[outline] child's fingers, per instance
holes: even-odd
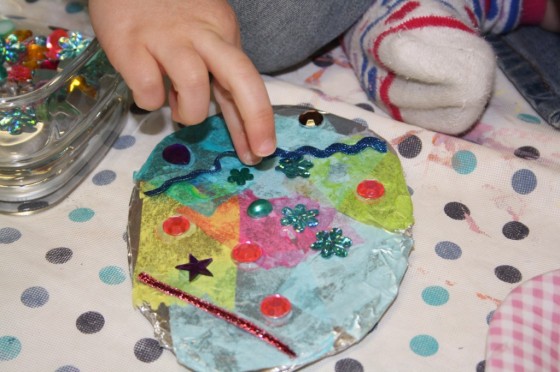
[[[176,105],[178,117],[177,120],[186,125],[197,124],[201,122],[206,118],[208,114],[210,95],[210,87],[208,69],[198,54],[190,48],[175,49],[172,55],[167,54],[162,56],[157,56],[160,61],[172,84],[173,95],[176,100]]]
[[[237,154],[242,162],[249,165],[257,164],[262,159],[254,154],[249,145],[243,124],[243,120],[230,94],[221,86],[219,82],[214,81],[213,85],[215,98],[220,107],[225,120]]]
[[[237,47],[224,41],[214,34],[210,35],[194,45],[195,49],[199,52],[206,65],[222,88],[224,93],[228,91],[232,98],[230,100],[238,112],[237,117],[244,130],[248,144],[253,154],[261,157],[269,155],[276,149],[276,140],[272,107],[262,78],[248,57]]]
[[[135,103],[140,107],[147,110],[154,110],[159,108],[165,103],[165,90],[161,72],[158,63],[150,53],[145,49],[137,46],[126,51],[121,51],[114,53],[110,53],[111,62],[115,68],[121,75],[133,93]]]
[[[168,102],[171,112],[171,119],[176,122],[181,123],[182,123],[182,121],[181,117],[178,112],[177,92],[172,88],[170,88],[168,94]]]

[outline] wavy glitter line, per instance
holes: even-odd
[[[225,321],[258,338],[273,346],[280,351],[286,354],[291,358],[296,358],[297,354],[288,346],[274,336],[247,320],[240,317],[235,314],[181,290],[173,287],[156,279],[147,273],[143,272],[138,275],[138,279],[143,283],[166,294],[173,296]]]
[[[173,184],[191,180],[196,178],[204,174],[208,174],[215,173],[221,171],[222,167],[220,160],[225,157],[235,157],[238,155],[233,151],[227,151],[221,153],[215,158],[213,163],[213,167],[209,169],[198,169],[191,172],[185,175],[176,177],[170,179],[165,181],[162,185],[154,189],[143,192],[147,196],[155,196],[164,192],[168,190]]]
[[[292,159],[300,157],[304,155],[311,155],[317,158],[326,158],[331,156],[336,153],[343,153],[347,155],[353,155],[362,151],[366,148],[372,148],[382,153],[387,152],[387,144],[385,141],[375,137],[364,137],[355,144],[353,145],[349,145],[341,143],[333,143],[323,150],[310,146],[304,146],[292,151],[287,151],[280,148],[277,148],[275,152],[267,158],[279,156],[284,159]]]
[[[333,143],[323,150],[317,148],[312,146],[303,146],[293,151],[289,151],[277,148],[274,153],[266,157],[265,159],[277,157],[284,159],[292,159],[301,157],[304,155],[310,155],[317,158],[326,158],[331,156],[336,153],[343,153],[347,155],[353,155],[358,153],[367,148],[372,148],[382,153],[387,152],[387,142],[376,137],[364,137],[355,144],[351,145],[340,143]],[[174,184],[194,179],[204,174],[209,174],[219,172],[222,168],[220,160],[225,157],[237,157],[235,151],[227,151],[219,154],[214,160],[212,169],[199,169],[182,176],[175,177],[165,181],[161,186],[143,193],[147,196],[156,196],[166,191]]]

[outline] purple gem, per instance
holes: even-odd
[[[189,164],[191,159],[191,155],[189,149],[184,145],[177,143],[166,147],[163,151],[162,155],[165,160],[170,163],[178,165],[185,165]]]

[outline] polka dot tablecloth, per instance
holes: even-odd
[[[542,121],[502,75],[498,74],[495,95],[480,122],[460,139],[392,121],[365,98],[339,47],[297,70],[274,78],[265,78],[272,103],[308,105],[364,123],[389,141],[400,157],[413,200],[416,223],[414,227],[415,246],[398,297],[375,329],[360,343],[343,352],[307,367],[306,371],[358,372],[363,371],[483,371],[487,367],[486,344],[492,319],[510,292],[530,279],[560,268],[558,223],[560,215],[560,133]],[[128,114],[125,128],[105,158],[63,202],[39,214],[21,217],[0,215],[0,371],[184,371],[170,352],[159,347],[148,321],[132,307],[127,258],[126,229],[133,171],[138,170],[154,146],[175,128],[167,108],[146,115],[134,110]],[[84,3],[58,0],[19,1],[9,0],[0,3],[0,12],[12,11],[32,17],[53,17],[46,22],[81,29],[89,27]]]

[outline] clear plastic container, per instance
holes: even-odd
[[[12,213],[25,214],[35,212],[56,204],[71,192],[88,174],[104,156],[121,131],[130,102],[130,93],[123,80],[109,63],[96,40],[92,39],[82,52],[74,58],[62,61],[55,70],[40,69],[35,71],[31,89],[12,89],[5,84],[0,86],[0,213]],[[35,25],[17,25],[18,29],[42,29]]]

